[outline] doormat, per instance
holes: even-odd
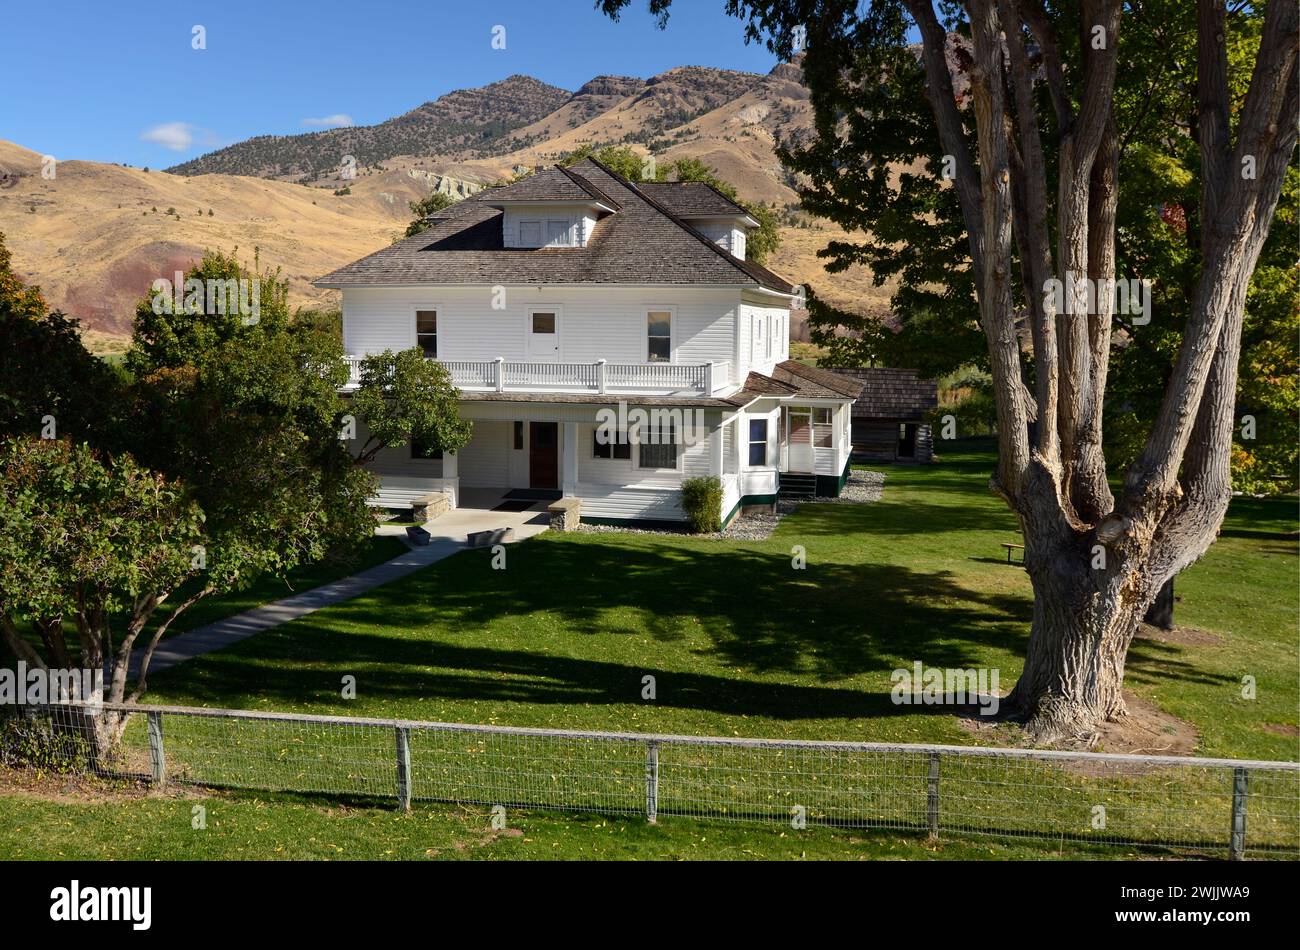
[[[537,501],[529,499],[507,499],[492,508],[491,511],[519,512],[524,511],[532,507]]]
[[[510,499],[537,501],[543,500],[550,501],[559,500],[562,496],[562,492],[558,490],[524,489],[515,489],[508,492],[504,497]]]

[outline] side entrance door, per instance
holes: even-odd
[[[794,473],[811,473],[814,468],[814,459],[812,413],[810,408],[790,408],[787,412],[787,471]]]
[[[558,489],[558,422],[530,422],[529,459],[530,489]]]

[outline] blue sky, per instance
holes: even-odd
[[[759,45],[744,45],[742,23],[723,14],[723,0],[676,0],[667,31],[659,31],[643,0],[636,0],[615,24],[594,9],[593,0],[474,0],[458,3],[318,0],[308,3],[164,0],[126,0],[122,3],[33,0],[8,5],[0,32],[0,60],[12,94],[0,98],[0,137],[60,159],[83,159],[162,168],[256,134],[296,134],[350,118],[354,124],[373,124],[457,88],[480,86],[519,72],[571,90],[597,74],[649,76],[678,65],[702,65],[766,72],[777,60]],[[206,28],[206,50],[192,49],[192,27]],[[492,49],[492,28],[505,26],[506,49]]]

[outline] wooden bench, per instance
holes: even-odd
[[[1024,545],[1020,544],[1006,542],[1002,542],[1001,545],[1006,549],[1007,555],[1007,563],[1012,564],[1012,554],[1013,550],[1018,549],[1024,552]],[[1024,556],[1022,552],[1022,564]]]

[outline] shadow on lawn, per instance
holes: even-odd
[[[329,702],[337,695],[339,670],[358,673],[368,692],[398,703],[436,698],[551,704],[639,703],[642,676],[657,676],[657,705],[781,719],[882,716],[948,709],[893,705],[887,691],[868,693],[859,685],[836,688],[835,680],[922,663],[947,668],[982,667],[993,650],[1021,652],[1030,608],[1024,597],[969,591],[944,573],[922,573],[899,565],[818,563],[812,553],[806,571],[793,570],[788,552],[700,543],[627,545],[540,538],[509,548],[508,570],[491,570],[490,552],[467,552],[321,615],[264,633],[237,647],[159,675],[153,685],[219,705],[253,689],[272,704]],[[691,639],[697,653],[737,672],[726,676],[655,667],[653,658],[636,664],[637,640],[647,634],[666,644]],[[802,685],[759,680],[745,674],[781,674],[806,678]],[[496,646],[505,636],[518,636],[518,650]],[[482,639],[486,630],[492,645],[463,642]]]

